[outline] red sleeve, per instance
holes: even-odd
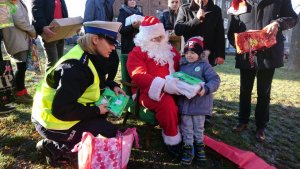
[[[128,58],[126,66],[127,66],[128,73],[132,80],[132,82],[137,84],[141,90],[148,90],[152,82],[155,77],[148,73],[147,67],[146,65],[147,55],[146,53],[141,51],[140,47],[136,47],[128,54]]]

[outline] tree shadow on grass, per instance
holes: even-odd
[[[238,121],[238,103],[220,100],[215,99],[214,104],[213,117],[212,119],[214,126],[206,130],[206,134],[218,140],[220,140],[228,144],[245,150],[252,151],[268,162],[270,164],[274,165],[279,168],[295,168],[299,167],[300,155],[300,143],[296,140],[300,140],[300,128],[299,124],[300,118],[300,108],[291,106],[287,106],[279,104],[270,104],[270,120],[266,129],[266,141],[262,143],[257,142],[254,137],[256,129],[254,115],[255,105],[252,105],[252,109],[249,124],[248,130],[238,133],[233,132],[232,128]]]
[[[233,56],[227,56],[225,61],[223,65],[219,65],[214,67],[214,69],[218,72],[216,73],[221,73],[227,75],[235,75],[239,76],[239,69],[236,69],[235,66],[235,57]],[[295,72],[290,70],[289,71],[287,67],[281,67],[283,68],[278,68],[275,70],[274,79],[282,80],[299,81],[300,81],[300,76],[298,72]]]

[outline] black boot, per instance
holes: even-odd
[[[77,157],[74,152],[73,154],[63,150],[67,148],[63,146],[59,146],[59,144],[58,143],[51,140],[45,139],[43,139],[38,142],[36,146],[37,150],[46,157],[46,163],[54,167],[57,167],[71,164],[72,160],[73,162],[75,157],[76,159]]]

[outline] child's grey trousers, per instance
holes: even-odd
[[[187,145],[193,145],[194,141],[196,143],[203,143],[204,125],[205,119],[205,115],[181,115],[181,122],[180,126],[181,132],[183,139],[184,144]]]

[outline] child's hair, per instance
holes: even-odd
[[[204,50],[204,45],[203,38],[200,36],[196,36],[191,38],[186,42],[184,49],[184,54],[188,51],[192,51],[196,53],[197,55],[198,53],[199,59],[208,59],[208,57],[210,53],[208,50]]]

